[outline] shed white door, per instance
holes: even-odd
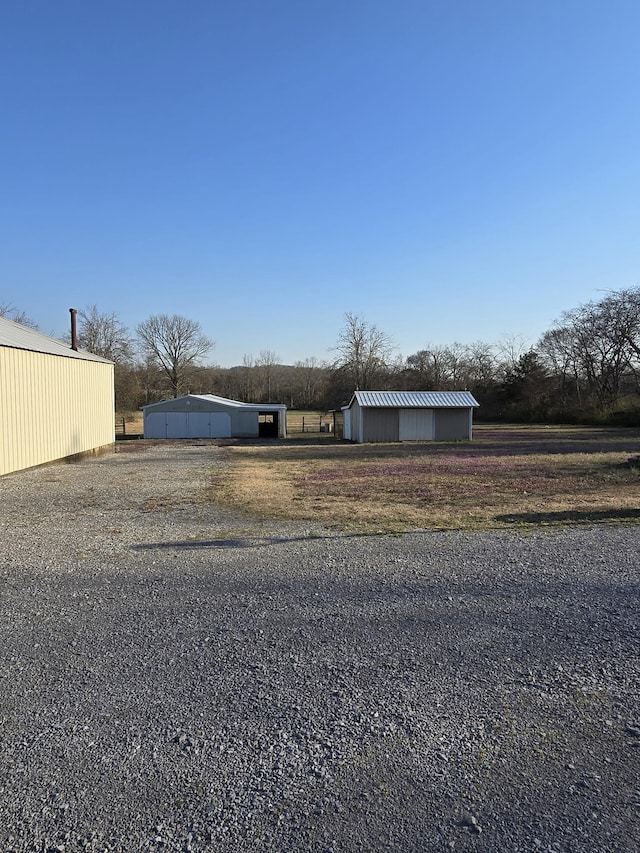
[[[434,437],[434,424],[433,409],[400,409],[399,414],[399,441],[424,440],[432,440]]]
[[[188,419],[188,437],[192,438],[201,437],[221,438],[231,436],[231,419],[229,413],[219,412],[190,412]]]
[[[144,423],[144,434],[145,438],[182,438],[186,437],[187,423],[187,413],[173,412],[155,412],[146,415]]]
[[[343,410],[343,438],[346,440],[351,440],[351,413],[348,408]]]
[[[221,412],[154,412],[146,415],[144,423],[144,432],[145,438],[164,438],[173,439],[196,438],[222,438],[231,436],[231,417],[229,413]]]
[[[187,436],[188,420],[187,412],[166,412],[166,437],[176,439],[184,438]]]
[[[166,421],[166,412],[153,412],[145,415],[144,420],[144,438],[167,438]]]

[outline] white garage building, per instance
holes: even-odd
[[[466,391],[355,391],[349,405],[342,408],[344,420],[343,437],[354,442],[382,442],[440,440],[463,440],[472,438],[473,409],[479,405],[471,393]]]
[[[191,394],[142,407],[145,439],[223,438],[236,437],[245,438],[286,437],[286,406],[278,404],[250,404],[207,394],[200,395]]]

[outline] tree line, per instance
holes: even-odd
[[[469,344],[429,345],[405,358],[398,354],[392,338],[360,315],[347,312],[328,360],[311,357],[291,365],[282,364],[276,352],[269,350],[243,356],[242,364],[227,369],[206,362],[215,346],[197,322],[178,315],[153,315],[130,332],[115,313],[102,312],[94,305],[78,311],[78,346],[115,363],[116,409],[121,414],[182,393],[209,393],[253,403],[279,402],[291,408],[329,411],[347,403],[354,390],[470,390],[479,402],[478,419],[535,422],[640,424],[640,286],[607,294],[603,299],[566,311],[532,348],[514,337],[497,343],[478,341]],[[0,314],[35,327],[24,314],[0,302]]]

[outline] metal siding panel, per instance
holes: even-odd
[[[418,440],[432,440],[434,436],[434,414],[432,409],[401,409],[399,412],[399,441]]]
[[[452,441],[470,439],[470,421],[468,409],[442,409],[435,412],[434,436],[436,440]]]
[[[364,441],[363,430],[363,422],[362,409],[356,399],[352,406],[352,440],[361,443]]]
[[[363,411],[363,440],[366,442],[394,442],[399,440],[399,411],[396,409],[371,409]]]
[[[2,456],[0,460],[0,474],[24,469],[109,445],[114,442],[113,365],[104,361],[89,361],[0,346],[0,374],[2,378]]]
[[[231,435],[234,437],[248,437],[250,438],[259,436],[259,432],[258,411],[244,411],[241,409],[231,411]]]

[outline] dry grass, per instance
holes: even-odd
[[[213,478],[211,494],[213,500],[253,514],[282,519],[313,519],[344,530],[398,532],[409,529],[479,529],[511,526],[639,522],[640,431],[587,428],[503,427],[476,427],[473,442],[454,442],[360,445],[337,442],[277,442],[249,445],[237,444],[227,449],[232,461],[231,472]]]

